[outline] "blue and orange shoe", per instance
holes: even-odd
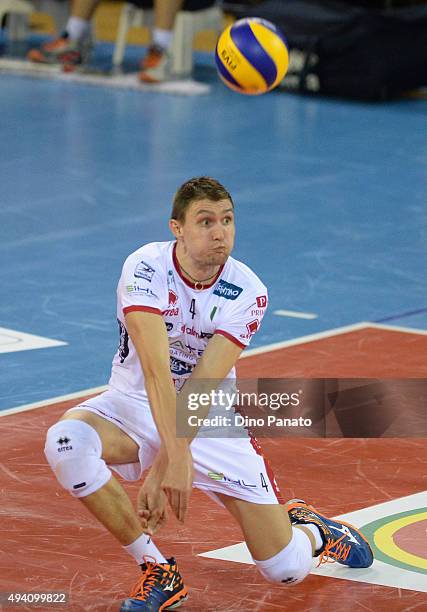
[[[157,612],[176,609],[188,599],[188,590],[185,586],[178,570],[176,562],[174,558],[167,559],[167,563],[157,563],[144,558],[145,562],[141,565],[142,575],[132,590],[128,599],[123,602],[119,612]]]
[[[363,534],[350,524],[345,522],[328,518],[321,514],[311,506],[307,505],[303,500],[293,500],[287,501],[287,509],[292,525],[300,525],[313,524],[318,527],[324,544],[320,549],[316,550],[315,557],[319,557],[318,565],[329,562],[337,562],[352,568],[366,568],[371,566],[374,559],[372,550],[368,541]]]
[[[29,51],[26,58],[35,63],[52,64],[58,64],[64,66],[77,66],[85,63],[88,61],[92,47],[92,41],[87,37],[81,40],[74,40],[70,38],[66,31],[61,36],[53,40],[44,43],[38,48],[34,48]]]

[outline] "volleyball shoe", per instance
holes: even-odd
[[[188,597],[188,590],[185,586],[178,570],[176,562],[174,558],[167,559],[167,563],[158,563],[145,557],[144,562],[141,566],[142,571],[142,575],[132,590],[129,597],[122,604],[119,612],[157,612],[167,610],[173,610],[179,607]]]
[[[148,50],[146,55],[141,63],[141,70],[139,74],[139,80],[142,82],[155,84],[170,80],[172,77],[172,66],[171,57],[168,51],[157,45],[151,45]]]
[[[70,38],[66,31],[60,37],[48,42],[44,43],[41,47],[32,49],[28,52],[27,59],[35,63],[56,64],[61,64],[65,66],[77,66],[87,62],[89,58],[92,47],[92,42],[89,36],[79,40],[74,40]]]
[[[374,558],[372,550],[368,541],[363,534],[350,524],[342,521],[328,518],[323,515],[303,501],[294,499],[287,502],[287,509],[292,525],[302,525],[313,524],[318,527],[324,545],[315,552],[315,557],[319,557],[318,565],[329,562],[337,562],[352,568],[366,568],[371,566]]]

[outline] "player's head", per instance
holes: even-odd
[[[222,265],[227,259],[234,245],[235,228],[234,223],[234,205],[230,194],[221,183],[211,177],[199,177],[191,179],[182,185],[175,194],[170,222],[170,227],[178,243],[179,248],[196,263],[202,266],[213,265]]]
[[[221,183],[215,179],[210,177],[203,176],[201,177],[193,178],[185,182],[177,191],[174,197],[171,218],[184,224],[187,209],[192,202],[199,200],[209,200],[213,202],[217,202],[223,200],[228,200],[234,209],[234,206],[231,195]]]

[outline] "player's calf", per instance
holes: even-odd
[[[101,440],[97,432],[92,426],[81,420],[75,419],[64,419],[50,427],[46,435],[45,455],[59,483],[75,497],[85,497],[95,492],[107,483],[111,476],[111,472],[102,458],[102,445]]]

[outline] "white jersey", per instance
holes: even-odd
[[[215,334],[223,335],[242,348],[248,346],[252,337],[259,328],[267,306],[267,289],[255,274],[244,264],[230,257],[209,286],[198,291],[193,284],[182,276],[175,255],[176,241],[149,243],[130,255],[125,261],[117,290],[117,317],[120,329],[120,346],[113,360],[110,386],[130,396],[147,399],[143,371],[135,348],[128,334],[125,323],[125,314],[132,311],[146,311],[160,314],[164,320],[169,340],[170,366],[175,388],[179,391],[202,355],[210,338]],[[228,374],[228,378],[236,377],[234,367]]]

